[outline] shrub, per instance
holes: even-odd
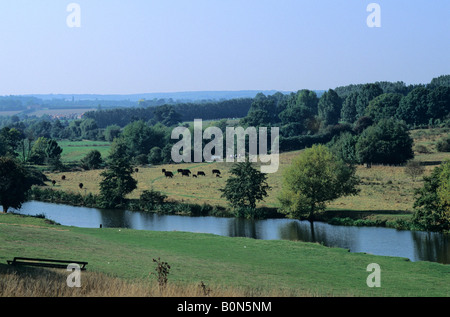
[[[440,139],[436,144],[436,147],[437,151],[442,152],[450,152],[450,138],[448,137]]]

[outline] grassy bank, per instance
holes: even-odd
[[[0,269],[6,277],[6,261],[16,256],[79,260],[88,261],[88,271],[123,280],[134,285],[154,287],[155,277],[148,274],[155,271],[154,258],[160,258],[170,264],[169,284],[176,289],[190,289],[202,282],[219,294],[223,291],[234,292],[239,296],[247,294],[282,296],[450,296],[449,267],[438,263],[420,262],[409,262],[402,258],[386,257],[353,253],[343,249],[325,247],[317,244],[288,241],[268,241],[243,238],[230,238],[212,235],[177,232],[157,232],[122,229],[88,229],[53,225],[42,219],[7,214],[0,216]],[[370,263],[378,263],[381,268],[381,288],[370,288],[365,284],[369,273],[365,270]]]

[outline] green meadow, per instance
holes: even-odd
[[[150,274],[156,268],[153,260],[158,258],[170,264],[171,268],[168,277],[168,285],[182,287],[203,283],[209,287],[221,290],[236,290],[235,294],[283,296],[356,296],[360,297],[385,296],[450,296],[449,266],[430,262],[411,262],[403,258],[387,257],[356,253],[351,253],[344,249],[326,247],[318,244],[292,241],[269,241],[244,238],[230,238],[212,235],[180,232],[158,232],[123,229],[87,229],[54,225],[47,220],[2,213],[0,217],[0,276],[11,274],[6,262],[16,256],[79,260],[89,262],[87,271],[141,285],[153,284],[156,278]],[[370,274],[366,266],[376,262],[380,267],[380,287],[369,287],[366,282]]]

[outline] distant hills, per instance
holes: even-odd
[[[155,99],[168,99],[188,101],[211,100],[219,100],[239,98],[254,98],[258,93],[262,93],[266,95],[276,94],[277,90],[243,90],[241,91],[203,91],[154,93],[130,94],[37,94],[21,95],[21,97],[32,97],[44,100],[59,100],[74,101],[91,100],[118,101],[127,100],[136,102],[142,99],[150,100]],[[284,94],[291,92],[279,91]]]

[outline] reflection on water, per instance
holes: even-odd
[[[279,239],[321,243],[327,246],[345,248],[353,252],[362,252],[379,255],[404,257],[414,261],[431,261],[450,264],[450,235],[435,233],[408,231],[400,231],[388,228],[335,226],[324,223],[315,223],[312,228],[309,222],[287,219],[250,220],[233,218],[199,217],[189,217],[165,215],[117,210],[103,210],[45,203],[32,201],[24,204],[19,213],[31,215],[45,214],[47,218],[55,221],[63,225],[90,228],[99,228],[100,224],[104,228],[127,228],[141,230],[166,231],[183,231],[201,233],[208,233],[232,237],[245,237],[257,239],[274,240]]]

